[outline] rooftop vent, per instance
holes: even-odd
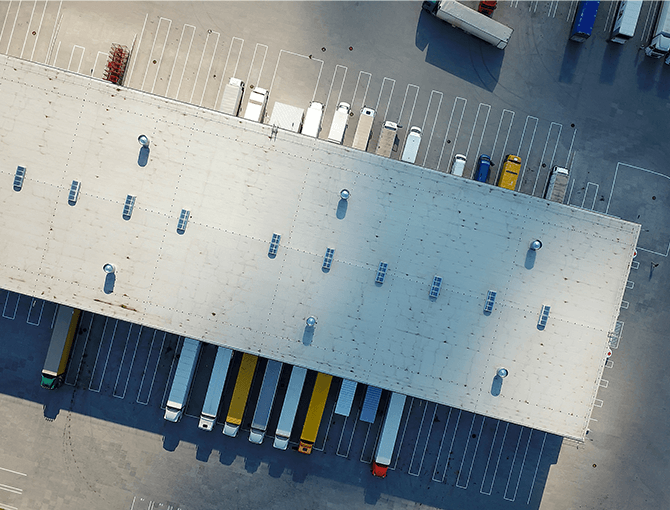
[[[438,297],[440,290],[442,282],[442,277],[438,275],[434,276],[429,295],[429,297],[435,299]]]
[[[68,205],[74,206],[77,202],[80,191],[81,184],[79,181],[73,180],[71,186],[68,197]]]
[[[485,314],[489,314],[492,312],[496,297],[497,293],[496,291],[490,290],[489,289],[487,296],[484,311]]]
[[[190,215],[190,211],[182,208],[181,213],[178,222],[177,228],[177,232],[180,234],[184,234]]]
[[[21,191],[23,184],[26,172],[26,168],[21,166],[17,166],[17,168],[13,184],[13,189],[17,192]]]
[[[327,272],[330,270],[332,263],[334,255],[334,249],[328,248],[327,248],[325,256],[323,261],[322,268],[323,272]]]
[[[125,203],[123,210],[123,219],[126,220],[130,220],[133,210],[135,204],[136,196],[131,195],[127,195]]]
[[[544,330],[546,326],[550,310],[550,306],[546,305],[543,305],[541,311],[537,326],[538,330]]]
[[[379,264],[378,270],[376,276],[375,283],[382,284],[384,282],[388,266],[388,263],[382,261]]]
[[[277,254],[279,244],[281,237],[282,236],[276,233],[273,233],[272,238],[268,252],[268,256],[271,258],[275,258]]]

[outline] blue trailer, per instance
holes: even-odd
[[[591,0],[581,0],[578,5],[570,36],[570,40],[578,42],[584,42],[589,38],[592,32],[600,2]]]

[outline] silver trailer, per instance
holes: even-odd
[[[343,378],[334,413],[343,416],[349,416],[355,394],[357,387],[357,382]]]
[[[227,114],[235,116],[239,114],[242,98],[244,91],[244,82],[236,78],[231,77],[224,90],[220,106],[220,111]]]
[[[380,388],[368,385],[360,416],[360,420],[369,423],[374,423],[376,416],[382,391]]]
[[[293,367],[277,427],[273,446],[278,449],[285,450],[287,449],[300,398],[302,391],[307,370],[300,367]]]
[[[214,427],[225,383],[232,354],[230,349],[222,347],[218,347],[216,356],[206,395],[198,426],[201,430],[211,431]]]
[[[196,368],[201,346],[201,342],[197,340],[185,337],[168,399],[165,410],[164,419],[173,422],[178,422],[182,416],[183,411],[186,406],[190,392],[191,385]]]
[[[670,52],[670,1],[662,1],[659,14],[656,21],[649,45],[646,47],[645,51],[646,55],[655,58],[661,58]]]
[[[642,0],[622,0],[619,4],[610,39],[611,42],[622,44],[633,37],[638,20],[642,5]]]
[[[342,144],[347,125],[350,109],[350,105],[344,102],[340,102],[335,112],[329,133],[327,139],[332,142],[339,144]]]
[[[364,106],[361,110],[360,115],[353,142],[352,147],[359,150],[366,151],[367,149],[372,130],[375,114],[375,110]]]
[[[379,440],[376,450],[371,472],[376,476],[381,477],[385,477],[392,458],[404,408],[406,396],[398,393],[392,393]]]
[[[568,169],[556,166],[552,169],[545,193],[545,198],[553,202],[563,203],[569,180],[569,173]]]
[[[256,444],[261,444],[264,438],[270,417],[271,412],[280,375],[283,364],[277,361],[269,360],[267,364],[261,388],[251,426],[249,441]]]

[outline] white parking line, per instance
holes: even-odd
[[[28,24],[26,28],[26,31],[22,48],[20,55],[20,58],[23,58],[23,54],[25,50],[25,48],[32,23],[32,22],[37,4],[37,0],[35,0],[33,6]]]
[[[11,42],[18,18],[18,17],[20,10],[21,5],[21,1],[19,1],[19,4],[17,8],[14,22],[12,26],[12,28],[8,41],[7,48],[5,52],[5,54],[9,54],[9,50]]]
[[[258,86],[267,54],[268,46],[263,44],[257,43],[255,47],[254,52],[247,79],[247,84],[251,84],[251,72],[253,71],[256,59],[258,53],[259,47],[263,47],[263,55],[261,65],[258,74],[257,79],[253,82],[254,86]]]
[[[530,489],[529,494],[527,501],[527,504],[529,504],[532,494],[537,474],[542,456],[543,450],[545,443],[547,435],[545,431],[538,459],[534,473],[533,478]]]
[[[500,448],[497,459],[494,472],[491,480],[491,484],[488,492],[484,492],[484,484],[488,470],[491,457],[494,451],[495,441],[497,436],[499,424],[502,422],[498,421],[494,435],[493,441],[491,447],[484,474],[482,480],[482,484],[480,488],[480,494],[491,495],[494,483],[505,441],[509,423],[505,423],[505,430],[500,444]]]
[[[340,103],[339,102],[342,90],[348,69],[347,67],[338,64],[335,68],[331,82],[331,83],[324,107],[325,111],[328,107],[330,99],[334,85],[337,73],[340,68],[344,70],[344,74],[342,78],[342,81],[340,85],[340,89],[338,93],[338,99],[336,105]]]
[[[325,445],[331,425],[332,425],[334,412],[335,407],[333,405],[330,415],[328,419],[328,425],[326,431],[324,435],[323,442],[320,448],[316,447],[316,443],[313,447],[313,449],[317,451],[321,451],[321,452],[325,450]]]
[[[47,8],[48,2],[48,0],[44,1],[44,6],[38,27],[36,31],[36,34],[34,44],[33,42],[33,47],[30,58],[31,61],[34,61],[34,55],[42,28],[44,17]]]
[[[148,17],[148,12],[145,16],[145,18],[139,40],[137,48],[132,50],[132,53],[135,54],[139,53],[139,50],[143,36],[145,30]],[[131,80],[132,72],[133,72],[136,60],[131,57],[135,56],[131,54],[130,58],[132,62],[129,62],[128,76],[124,81],[129,84],[131,83],[130,78]],[[60,6],[59,9],[60,11]]]
[[[213,31],[208,33],[198,69],[194,82],[194,86],[192,91],[191,98],[190,102],[192,103],[193,95],[195,91],[195,87],[198,82],[199,77],[202,64],[209,41],[210,36],[215,35],[216,41],[214,44],[214,48],[205,79],[205,84],[203,87],[203,91],[198,105],[201,106],[203,101],[209,77],[211,74],[211,70],[214,60],[216,54],[216,50],[218,46],[218,42],[220,37],[220,33]]]
[[[32,298],[28,315],[26,322],[29,324],[36,326],[39,326],[42,316],[45,302],[42,299]],[[39,314],[37,318],[37,322],[30,321],[33,310],[37,309],[37,305],[38,301],[40,305],[39,308]]]
[[[500,163],[496,172],[496,176],[494,180],[494,184],[498,182],[499,174],[502,166],[502,162],[505,155],[505,152],[511,131],[511,129],[515,115],[515,112],[510,110],[504,109],[502,113],[494,141],[492,150],[490,155],[491,159],[494,159],[497,144],[503,123],[503,118],[504,120],[506,114],[511,114],[511,118],[510,118],[500,158]]]
[[[80,49],[81,51],[81,55],[79,59],[79,63],[77,64],[77,68],[75,72],[80,73],[81,65],[82,64],[85,51],[85,48],[81,46],[75,45],[73,45],[73,46],[68,64],[67,70],[72,71],[73,71],[71,68],[76,49]]]
[[[10,291],[7,291],[6,294],[5,302],[3,310],[3,317],[5,318],[15,320],[17,310],[21,295],[14,293]],[[7,314],[8,304],[11,310],[11,305],[9,300],[11,296],[15,296],[13,295],[17,296],[16,301],[13,312],[11,316]]]
[[[443,482],[445,477],[446,470],[448,462],[448,457],[445,463],[445,468],[443,471],[442,477],[439,479],[435,477],[439,465],[445,438],[453,408],[449,408],[449,411],[445,423],[445,427],[442,436],[432,477],[432,480],[438,482]]]
[[[407,102],[407,97],[409,92],[410,86],[416,89],[414,95],[414,99],[412,102],[412,108],[409,115],[408,120],[411,124],[411,119],[413,114],[417,99],[420,88],[418,86],[411,84],[407,84],[406,91],[403,100],[400,112],[398,117],[398,121],[401,121],[405,106]]]
[[[218,110],[219,104],[219,100],[221,89],[226,83],[224,83],[227,68],[231,53],[234,45],[236,41],[240,41],[240,49],[238,52],[237,60],[235,66],[232,76],[235,77],[241,54],[241,50],[244,43],[244,39],[233,37],[230,44],[229,49],[224,67],[221,74],[221,81],[214,108]]]
[[[562,130],[562,125],[551,121],[550,129],[548,133],[540,160],[540,166],[537,171],[534,186],[531,194],[534,195],[538,181],[541,170],[541,165],[544,161],[545,156],[550,139],[552,130],[554,126],[558,126],[559,130],[549,166],[550,172],[553,165],[553,163],[560,138]]]
[[[10,0],[8,4],[7,5],[7,9],[5,17],[3,23],[2,28],[0,31],[0,40],[1,40],[4,33],[5,28],[8,16],[11,9],[12,0]]]
[[[139,343],[139,339],[144,326],[140,326],[137,335],[137,339],[136,339],[132,357],[123,389],[123,393],[121,395],[117,395],[117,388],[126,356],[131,335],[134,324],[131,324],[126,341],[116,380],[113,391],[113,396],[118,398],[123,399],[125,396],[132,371]]]
[[[476,116],[473,123],[473,126],[465,155],[467,159],[469,157],[472,141],[475,134],[475,130],[474,128],[477,124],[480,114],[482,107],[486,108],[486,116],[484,120],[484,127],[481,134],[479,143],[475,157],[476,157],[480,154],[479,150],[483,139],[483,134],[486,126],[488,122],[489,114],[490,116],[491,105],[480,103],[477,110]]]
[[[108,318],[106,318],[105,325],[101,337],[101,341],[96,355],[96,359],[92,371],[91,376],[91,380],[89,384],[89,390],[95,392],[100,392],[103,382],[111,351],[114,341],[116,331],[118,324],[118,320],[114,319],[114,325],[106,355],[104,365],[102,369],[102,373],[100,377],[100,383],[97,389],[92,388],[93,379],[95,376],[100,352],[104,343],[105,334],[107,327],[108,322]]]
[[[434,118],[433,123],[430,134],[428,138],[428,144],[425,150],[423,161],[421,166],[425,166],[427,158],[433,137],[436,124],[440,112],[441,104],[443,97],[443,93],[438,91],[432,90],[430,96],[428,105],[426,109],[426,114],[423,121],[421,129],[423,134],[424,131],[428,113],[430,109],[433,99],[433,94],[439,94],[439,101]]]
[[[21,476],[27,476],[27,474],[9,469],[1,467],[0,466],[0,470],[14,474]]]
[[[592,203],[589,209],[592,210],[594,209],[598,191],[599,189],[599,185],[595,183],[589,182],[588,181],[587,185],[583,198],[581,207],[585,209],[585,204],[586,198],[589,192],[589,187],[591,186],[595,186],[595,191],[593,197]]]
[[[366,463],[370,463],[372,461],[365,460],[364,457],[369,438],[370,432],[372,425],[372,423],[367,423],[366,421],[367,426],[365,438],[363,447],[361,451],[360,462]],[[374,456],[374,451],[373,454]]]
[[[53,50],[54,45],[61,26],[64,15],[61,15],[62,0],[59,3],[58,13],[57,11],[56,19],[48,47],[46,57],[44,63],[48,65],[50,60],[51,54]],[[55,59],[54,62],[55,65]]]
[[[365,106],[365,102],[369,88],[371,80],[371,73],[360,71],[357,78],[356,85],[354,91],[352,103],[352,108],[358,91],[359,84],[360,86],[361,77],[363,74],[367,75],[367,83],[365,87],[365,91],[361,102],[363,107]]]
[[[174,59],[172,69],[170,73],[166,90],[166,96],[170,97],[169,92],[171,81],[174,74],[175,67],[179,58],[179,54],[181,47],[182,42],[184,39],[184,34],[187,26],[188,27],[193,30],[187,51],[182,68],[179,82],[177,91],[173,98],[177,99],[178,98],[182,83],[185,71],[186,66],[190,53],[196,29],[196,27],[188,24],[184,24],[180,37]]]
[[[72,383],[68,383],[66,376],[65,384],[73,386],[77,385],[79,375],[83,361],[84,357],[83,355],[85,351],[89,338],[94,317],[92,313],[91,316],[90,321],[87,328],[86,335],[82,349],[82,357],[80,358],[76,373],[75,374],[75,378]],[[56,313],[54,317],[55,320]]]
[[[384,77],[378,98],[375,108],[375,112],[379,112],[379,106],[381,99],[383,97],[383,93],[387,80],[391,85],[391,89],[384,114],[383,120],[386,120],[387,115],[395,85],[396,80],[390,78]]]
[[[444,139],[443,144],[438,162],[436,169],[439,170],[444,152],[447,142],[451,125],[458,102],[462,100],[463,105],[456,134],[454,138],[454,143],[452,147],[452,156],[454,150],[455,144],[462,121],[465,109],[467,105],[467,99],[459,97],[456,97],[453,104],[451,113]],[[451,155],[449,160],[451,162]]]
[[[158,25],[156,28],[154,39],[149,53],[149,57],[140,89],[140,90],[144,90],[147,75],[154,59],[154,51],[156,44],[157,39],[161,29],[161,25],[164,21],[168,23],[168,27],[165,34],[165,38],[162,45],[160,58],[156,59],[158,62],[158,69],[156,69],[156,76],[158,75],[158,71],[160,68],[162,57],[169,34],[171,26],[172,20],[166,18],[160,17]],[[153,85],[152,90],[153,92]]]
[[[135,402],[145,405],[149,404],[150,397],[152,392],[156,374],[160,360],[160,356],[162,352],[167,335],[167,333],[163,332],[163,336],[161,344],[154,369],[151,378],[151,382],[148,393],[146,401],[140,401],[139,398],[141,393],[144,386],[144,382],[148,373],[147,371],[149,362],[151,358],[151,353],[153,349],[155,338],[158,331],[154,331],[151,344],[145,365],[145,367],[139,389],[138,390],[138,396]],[[177,349],[175,349],[175,354],[176,356]],[[174,358],[173,363],[174,365]]]
[[[522,156],[520,154],[525,136],[525,134],[528,124],[529,119],[535,120],[535,126],[534,126],[531,138],[526,156],[522,158],[523,164],[523,168],[520,176],[519,177],[519,187],[523,183],[523,179],[527,165],[528,160],[533,144],[539,120],[537,117],[527,116],[519,146],[517,153],[517,155]]]
[[[426,402],[425,404],[424,411],[413,451],[412,457],[410,461],[410,466],[407,473],[415,477],[420,475],[422,465],[424,460],[428,442],[437,408],[437,404]],[[428,431],[424,441],[424,445],[418,468],[416,473],[412,473],[412,467],[414,464],[414,458],[416,454],[417,447],[419,446],[419,441],[422,434],[424,424],[429,405],[433,405],[433,412],[428,423]]]
[[[360,408],[356,411],[356,416],[354,419],[354,423],[352,431],[350,435],[349,440],[345,456],[340,453],[340,449],[344,436],[347,424],[351,418],[351,415],[347,416],[344,423],[340,436],[337,449],[336,454],[341,457],[348,458],[355,431],[359,421],[358,419],[360,415]]]
[[[0,490],[3,490],[12,493],[20,495],[22,495],[23,490],[22,489],[7,485],[0,483]]]
[[[522,428],[520,432],[519,438],[510,470],[506,487],[504,494],[504,499],[511,501],[515,501],[521,477],[523,472],[523,468],[527,455],[530,442],[532,435],[532,429],[529,429],[529,435],[521,465],[519,469],[519,473],[513,496],[510,498],[507,497],[507,493],[512,474],[514,470],[514,466],[516,461],[517,454],[522,435],[525,428]]]
[[[470,440],[472,437],[472,430],[474,426],[475,418],[476,415],[473,415],[473,419],[471,425],[468,435],[463,457],[459,469],[459,474],[456,482],[456,486],[463,489],[467,489],[469,482],[477,451],[481,437],[482,432],[485,419],[483,416],[479,431],[477,435],[477,440],[468,471],[467,478],[464,485],[460,485],[459,482],[460,478],[463,473],[463,467],[466,457]]]
[[[98,50],[94,64],[94,67],[92,71],[92,75],[95,76],[96,70],[100,56],[102,55],[103,59],[104,59],[108,56],[108,54]],[[106,63],[105,59],[103,61]],[[104,71],[103,74],[104,76]]]
[[[399,445],[402,445],[406,432],[409,419],[411,413],[410,412],[413,404],[414,398],[410,396],[409,407],[406,403],[405,409],[407,409],[407,413],[404,424],[402,433],[398,442]],[[398,449],[398,457],[397,455],[395,461],[393,464],[393,470],[395,470],[397,466],[398,459],[400,450],[400,446]]]

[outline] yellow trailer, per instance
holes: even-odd
[[[317,436],[319,428],[322,418],[332,379],[332,376],[321,373],[318,373],[301,435],[299,447],[299,451],[306,454],[310,454]]]
[[[50,343],[42,372],[41,387],[48,389],[54,389],[60,386],[63,382],[69,359],[71,350],[76,334],[81,311],[67,306],[59,305]]]
[[[234,438],[237,434],[242,420],[248,397],[258,359],[255,355],[244,353],[241,362],[234,389],[225,423],[223,433]]]
[[[521,167],[521,158],[515,155],[507,155],[505,158],[500,176],[498,182],[498,186],[513,191],[515,190]]]

